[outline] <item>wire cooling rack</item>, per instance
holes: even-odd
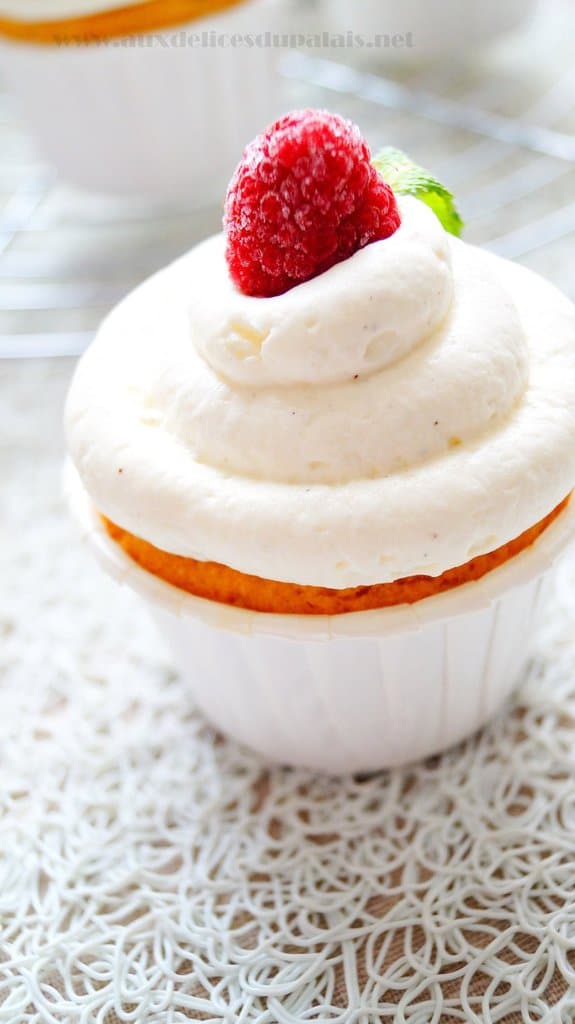
[[[390,142],[405,149],[446,181],[457,195],[467,225],[466,238],[539,270],[575,298],[575,267],[570,257],[575,229],[575,69],[570,66],[568,47],[561,53],[561,40],[572,37],[575,15],[563,0],[550,0],[545,6],[548,17],[514,44],[469,63],[444,62],[415,71],[396,70],[393,75],[350,67],[302,51],[285,54],[279,65],[285,84],[285,105],[318,104],[335,108],[359,122],[374,148]],[[0,357],[68,356],[83,351],[104,313],[136,283],[208,233],[218,229],[221,211],[217,208],[188,210],[152,207],[139,201],[116,201],[80,194],[64,187],[38,159],[7,95],[0,94]]]

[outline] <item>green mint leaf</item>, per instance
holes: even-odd
[[[426,204],[432,209],[447,232],[459,237],[463,229],[463,222],[455,204],[454,198],[450,191],[426,170],[418,166],[403,152],[392,147],[385,147],[373,159],[373,163],[380,175],[391,187],[395,193],[414,196]]]

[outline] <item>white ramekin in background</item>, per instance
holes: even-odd
[[[225,12],[173,28],[93,45],[30,45],[4,40],[0,41],[0,72],[14,94],[43,153],[67,182],[93,191],[120,195],[149,196],[159,201],[185,201],[189,206],[220,200],[246,142],[282,110],[280,79],[276,72],[278,51],[264,46],[184,46],[185,36],[241,36],[272,30],[283,16],[280,0],[249,0]],[[161,46],[160,36],[169,42]]]
[[[480,580],[414,605],[328,617],[263,614],[225,606],[189,595],[139,568],[108,535],[73,469],[66,472],[66,489],[73,516],[106,571],[141,595],[167,640],[199,706],[214,726],[273,761],[330,773],[364,772],[405,763],[443,750],[477,730],[500,708],[520,679],[527,662],[534,623],[553,565],[572,537],[575,527],[575,503],[571,503],[534,545]]]
[[[451,54],[457,57],[490,42],[518,28],[533,11],[538,0],[485,0],[481,3],[470,0],[401,0],[354,0],[353,4],[346,0],[320,0],[325,28],[336,33],[354,32],[365,36],[366,45],[354,47],[352,58],[376,60],[380,59],[386,62],[416,63]],[[373,48],[373,39],[378,34],[398,38],[395,45]],[[340,59],[345,52],[340,50]]]

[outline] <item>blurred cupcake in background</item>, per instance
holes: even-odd
[[[260,44],[264,33],[277,27],[282,0],[9,0],[0,0],[0,73],[16,97],[44,155],[68,182],[98,192],[201,203],[219,198],[245,139],[282,106],[276,73],[277,51]]]

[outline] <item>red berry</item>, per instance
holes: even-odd
[[[243,293],[255,296],[271,296],[281,294],[297,284],[315,277],[371,242],[387,238],[399,227],[400,217],[394,194],[372,165],[368,146],[354,124],[326,111],[306,110],[289,113],[269,127],[248,145],[229,185],[225,206],[226,257],[232,280]]]

